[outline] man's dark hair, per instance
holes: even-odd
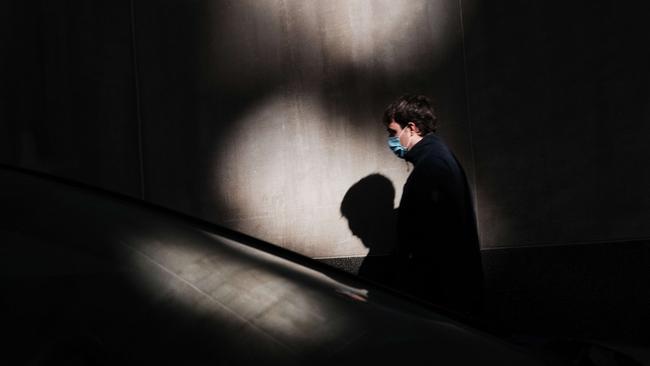
[[[403,128],[410,122],[414,123],[420,131],[420,135],[423,136],[431,132],[435,132],[438,125],[438,120],[430,100],[426,96],[420,95],[414,95],[408,94],[402,96],[388,106],[385,111],[383,117],[383,122],[387,127],[393,120]]]

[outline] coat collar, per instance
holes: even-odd
[[[407,152],[404,159],[416,165],[420,159],[425,156],[432,146],[439,144],[441,140],[438,136],[433,133],[430,133],[426,135],[409,150]]]

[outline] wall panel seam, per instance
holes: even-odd
[[[131,40],[133,71],[136,107],[137,134],[138,148],[138,157],[140,184],[140,198],[145,201],[145,189],[144,166],[143,141],[143,129],[140,92],[140,82],[139,65],[137,55],[137,48],[136,25],[134,0],[130,0],[131,35]]]
[[[463,71],[465,88],[465,101],[466,113],[469,131],[469,136],[470,150],[473,168],[472,182],[473,188],[473,194],[475,210],[477,230],[479,235],[479,242],[483,244],[483,236],[480,229],[479,212],[478,180],[478,168],[476,160],[475,148],[473,134],[472,118],[470,106],[470,95],[467,56],[465,37],[465,32],[463,10],[462,0],[458,0],[459,15],[460,19],[461,40],[463,63]]]

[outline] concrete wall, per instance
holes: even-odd
[[[364,256],[368,250],[361,240],[353,236],[340,212],[340,204],[349,188],[366,176],[379,173],[395,187],[390,206],[399,200],[402,185],[408,173],[406,164],[393,156],[386,146],[386,132],[380,121],[385,105],[404,92],[426,93],[438,100],[444,135],[472,177],[473,169],[465,98],[460,7],[456,1],[164,1],[142,1],[115,3],[83,2],[12,4],[6,14],[10,30],[20,36],[4,42],[14,49],[5,75],[11,80],[7,93],[10,106],[4,112],[2,127],[7,130],[1,161],[46,171],[133,195],[230,227],[313,257]]]
[[[650,194],[650,145],[646,141],[650,134],[650,72],[649,29],[640,8],[623,6],[613,1],[575,2],[558,7],[548,4],[530,4],[514,1],[508,1],[481,7],[479,1],[465,1],[466,7],[478,14],[465,34],[468,53],[469,107],[472,119],[477,178],[479,217],[484,247],[518,246],[646,239],[650,238]]]
[[[650,294],[645,289],[650,279],[650,196],[647,191],[650,186],[650,87],[650,30],[641,5],[620,4],[614,1],[577,1],[559,5],[553,3],[508,1],[487,5],[479,1],[465,0],[463,9],[475,15],[465,29],[469,99],[468,105],[473,131],[478,212],[482,241],[487,293],[487,314],[498,324],[515,332],[567,336],[643,344],[649,339],[650,319],[646,315],[650,302]]]
[[[457,1],[180,1],[67,2],[3,3],[1,161],[46,171],[146,199],[228,226],[315,257],[365,255],[366,248],[351,234],[338,208],[350,186],[376,172],[390,179],[398,201],[407,170],[385,147],[385,134],[378,122],[385,104],[402,92],[423,92],[437,99],[443,123],[442,133],[466,168],[476,195],[483,248],[643,239],[649,238],[650,196],[646,192],[650,182],[650,153],[646,138],[650,132],[650,116],[647,30],[632,10],[607,2],[567,5],[561,11],[550,6],[501,3],[487,7],[475,1]]]
[[[353,237],[338,209],[347,190],[357,181],[378,172],[400,189],[408,172],[405,164],[392,156],[386,145],[386,132],[380,121],[384,106],[405,90],[426,93],[439,98],[446,136],[473,173],[465,106],[459,10],[456,1],[404,1],[238,1],[166,2],[140,1],[136,3],[136,34],[142,96],[146,198],[244,232],[313,257],[366,255],[367,250],[358,238]]]
[[[0,162],[13,164],[62,176],[130,195],[140,195],[138,140],[131,35],[130,1],[68,1],[46,1],[25,2],[19,1],[4,1],[0,12],[2,63],[0,90],[2,101],[0,105]]]

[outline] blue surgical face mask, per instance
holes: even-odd
[[[393,136],[388,138],[388,145],[391,150],[398,157],[404,159],[408,149],[402,145],[401,145],[400,141],[399,136]]]

